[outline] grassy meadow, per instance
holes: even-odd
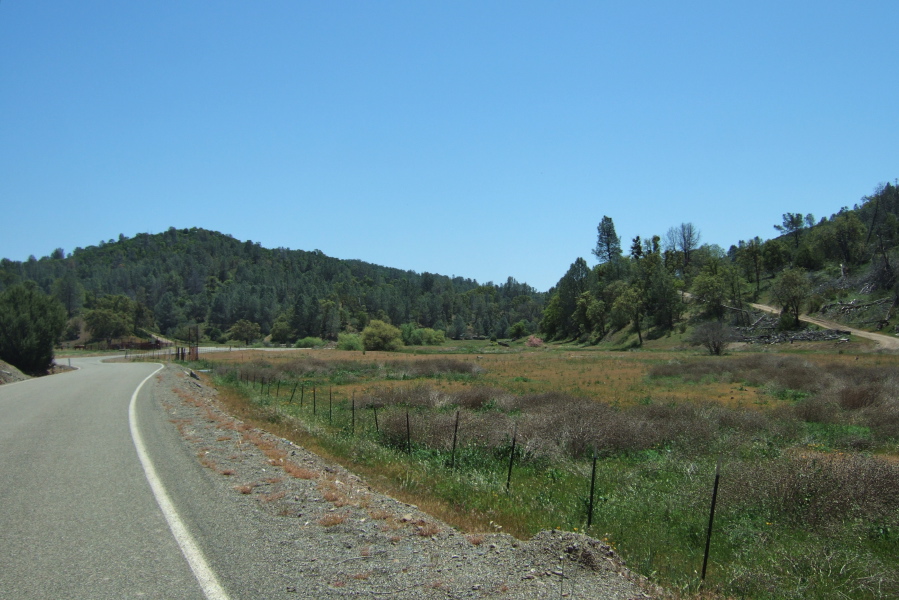
[[[899,598],[899,380],[896,355],[860,352],[860,343],[845,344],[824,342],[775,347],[745,347],[718,358],[676,347],[636,352],[610,352],[573,346],[503,347],[485,342],[404,353],[344,352],[333,350],[208,353],[201,363],[233,412],[338,461],[366,477],[373,486],[433,513],[467,532],[504,531],[523,538],[549,527],[581,531],[610,543],[634,569],[682,596],[761,598]],[[708,571],[701,589],[700,579],[715,469],[720,457],[722,466]],[[595,466],[592,521],[588,527],[591,475]]]

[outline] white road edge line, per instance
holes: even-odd
[[[158,369],[146,377],[137,387],[132,395],[129,406],[129,423],[132,439],[141,463],[156,500],[184,556],[191,568],[207,600],[229,600],[228,596],[205,559],[201,551],[178,514],[155,470],[138,429],[135,406],[138,395],[144,384],[165,366],[160,365]]]

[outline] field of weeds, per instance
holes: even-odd
[[[523,352],[439,355],[318,351],[208,355],[206,363],[217,385],[248,415],[363,474],[373,484],[470,532],[503,530],[525,538],[547,528],[578,530],[613,543],[633,569],[686,596],[698,594],[716,461],[721,459],[722,471],[707,577],[701,593],[706,596],[761,598],[899,598],[899,357],[883,354],[738,352],[719,358],[687,352],[609,352],[541,349]]]

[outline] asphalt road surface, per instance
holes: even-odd
[[[154,397],[154,364],[104,364],[98,359],[71,360],[77,371],[0,386],[0,598],[33,599],[90,599],[157,598],[212,599],[274,597],[285,588],[266,571],[265,558],[248,542],[258,538],[258,532],[242,530],[247,519],[210,487],[195,457],[191,455]]]

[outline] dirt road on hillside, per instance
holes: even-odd
[[[895,351],[899,351],[899,338],[889,335],[865,331],[849,327],[839,323],[805,315],[800,315],[800,320],[812,324],[829,329],[834,329],[848,331],[857,336],[875,341],[881,349]],[[775,314],[780,314],[780,310],[770,306],[761,304],[751,303],[752,307],[758,310]]]

